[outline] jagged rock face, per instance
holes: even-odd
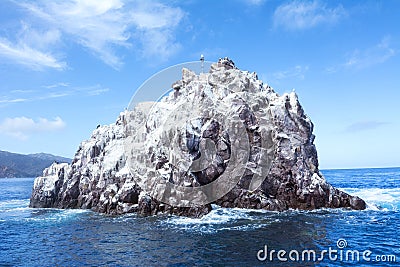
[[[43,177],[36,178],[30,203],[30,207],[84,208],[104,213],[115,214],[134,212],[145,215],[164,213],[192,216],[202,216],[211,210],[211,203],[226,207],[252,208],[279,211],[290,209],[344,208],[365,209],[366,203],[358,197],[351,196],[332,187],[319,172],[317,153],[314,143],[313,124],[305,114],[294,92],[280,96],[270,87],[259,81],[256,74],[237,69],[232,61],[225,58],[212,65],[209,73],[197,75],[189,70],[183,68],[182,79],[172,85],[173,91],[154,106],[147,103],[140,104],[132,111],[122,112],[114,125],[96,128],[89,140],[82,142],[71,164],[54,164],[43,172]],[[185,189],[208,185],[221,179],[234,179],[235,174],[239,178],[227,193],[209,201],[197,202],[204,204],[181,206],[173,203],[182,203],[184,195],[179,189],[161,197],[156,189],[167,182]],[[242,150],[230,128],[237,126],[221,123],[228,118],[234,118],[242,124],[247,148]],[[173,118],[185,121],[184,130],[171,137],[166,126],[175,123],[165,124]],[[245,166],[232,168],[234,156],[246,158]],[[189,120],[181,117],[187,110],[189,106],[199,115]],[[170,156],[177,148],[182,161]],[[207,200],[207,196],[199,194],[193,198]],[[262,178],[255,182],[254,177]],[[171,140],[177,143],[171,146]],[[225,114],[219,117],[215,114]]]

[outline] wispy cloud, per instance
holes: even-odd
[[[164,61],[177,52],[181,47],[180,43],[170,42],[173,37],[171,32],[167,30],[166,31],[152,30],[143,31],[140,37],[142,44],[142,49],[141,49],[143,57],[148,58],[156,57],[158,59],[155,61]]]
[[[141,1],[132,6],[132,10],[127,13],[128,20],[135,28],[133,35],[139,39],[141,46],[142,56],[149,58],[158,58],[161,60],[165,60],[178,51],[181,46],[179,42],[175,41],[175,37],[174,31],[184,17],[185,14],[182,9],[167,6],[163,4],[152,1]]]
[[[46,22],[49,29],[47,35],[51,40],[51,32],[54,36],[58,32],[62,38],[75,42],[91,51],[95,56],[99,57],[102,61],[116,69],[120,68],[123,64],[122,57],[115,51],[120,48],[140,47],[143,56],[148,57],[167,58],[179,49],[179,43],[174,40],[174,30],[184,16],[184,12],[179,8],[172,7],[152,1],[121,1],[117,0],[105,1],[84,0],[80,1],[71,0],[65,1],[43,1],[34,2],[19,2],[19,5],[41,20]],[[52,66],[50,58],[48,65]],[[19,64],[25,62],[21,60]]]
[[[364,121],[353,123],[346,127],[345,132],[352,133],[354,133],[369,130],[376,129],[389,123],[385,122],[372,120],[369,120],[371,121]]]
[[[345,67],[358,68],[364,68],[385,62],[396,54],[396,51],[391,47],[390,42],[391,37],[386,36],[376,45],[372,47],[362,50],[357,49],[353,51],[348,59],[344,65]]]
[[[7,118],[3,120],[0,124],[0,133],[21,140],[27,140],[32,134],[38,133],[51,132],[61,130],[65,128],[66,124],[59,116],[51,120],[44,118],[40,118],[37,120],[23,116],[24,117]]]
[[[3,97],[1,98],[0,99],[0,104],[4,104],[17,103],[29,101],[29,99],[23,98],[13,98]]]
[[[31,69],[36,70],[42,70],[46,68],[51,68],[59,70],[62,70],[66,68],[66,63],[55,58],[51,53],[41,52],[41,51],[29,46],[30,45],[21,40],[20,39],[17,43],[13,43],[6,39],[0,37],[0,58],[2,58],[26,66]]]
[[[95,87],[88,90],[87,94],[91,96],[96,96],[100,95],[109,91],[109,89],[107,88]]]
[[[69,84],[64,82],[60,82],[58,83],[47,85],[41,86],[44,88],[50,89],[54,88],[63,87],[68,87],[69,85]]]
[[[70,84],[63,82],[52,84],[42,86],[42,89],[34,90],[30,89],[24,90],[11,90],[8,94],[1,96],[0,94],[0,102],[1,106],[6,106],[10,104],[43,100],[57,98],[72,96],[86,96],[90,97],[93,96],[97,96],[108,92],[109,88],[102,86],[98,84],[90,86],[71,86]]]
[[[25,93],[32,93],[35,91],[33,90],[22,90],[18,89],[16,90],[12,90],[11,93],[20,93],[24,94]]]
[[[301,80],[305,78],[305,74],[308,70],[309,68],[310,67],[306,66],[297,65],[293,67],[283,71],[279,71],[274,73],[272,73],[272,76],[273,80],[280,80],[292,78],[300,79]]]
[[[263,3],[267,0],[240,0],[243,2],[248,5],[253,6],[259,6],[263,4],[265,4]]]
[[[397,51],[391,46],[391,40],[390,36],[385,36],[379,43],[371,47],[364,49],[356,49],[348,54],[347,58],[344,63],[334,66],[327,68],[327,72],[336,72],[342,69],[362,69],[370,67],[376,65],[381,64],[385,62],[391,58],[396,55]]]
[[[340,5],[333,8],[327,7],[327,5],[316,0],[314,1],[294,1],[280,5],[275,11],[273,17],[273,23],[274,27],[282,27],[288,30],[301,30],[311,28],[321,24],[333,24],[339,21],[343,17],[347,16],[346,10]]]

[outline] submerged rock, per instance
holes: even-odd
[[[313,125],[301,106],[295,93],[279,95],[270,87],[258,79],[256,74],[237,69],[232,60],[225,58],[212,65],[209,72],[198,75],[187,69],[182,69],[182,79],[172,85],[173,91],[155,104],[141,103],[134,110],[122,112],[114,125],[97,127],[90,139],[82,142],[71,164],[54,164],[43,171],[43,176],[36,178],[30,202],[30,207],[51,208],[82,208],[110,214],[120,214],[134,212],[143,215],[152,215],[162,213],[199,217],[209,212],[212,204],[228,207],[263,209],[277,211],[292,209],[344,208],[365,209],[366,205],[363,200],[336,189],[328,183],[319,171],[317,153],[314,143]],[[226,186],[217,190],[211,187],[210,192],[195,190],[217,182]],[[183,131],[170,128],[177,119],[184,122]],[[197,112],[197,116],[185,121],[184,114]],[[246,140],[234,138],[241,130]],[[219,190],[230,189],[220,196]],[[233,166],[235,156],[240,164]],[[191,198],[186,198],[187,192],[191,192]],[[226,121],[235,121],[227,126]]]

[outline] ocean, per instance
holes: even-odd
[[[367,202],[368,208],[363,211],[354,211],[342,209],[324,209],[312,211],[289,210],[281,213],[264,211],[220,208],[215,206],[212,212],[200,219],[170,216],[139,217],[135,215],[111,216],[84,210],[33,209],[28,206],[34,178],[18,178],[0,179],[0,266],[400,266],[400,168],[381,168],[374,169],[326,170],[322,172],[331,184],[349,193],[360,196]]]

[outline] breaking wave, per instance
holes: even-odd
[[[368,188],[364,189],[356,188],[342,188],[340,189],[352,195],[358,196],[366,201],[367,205],[367,209],[373,210],[392,211],[399,211],[400,207],[400,188],[384,188],[386,189],[378,188]]]

